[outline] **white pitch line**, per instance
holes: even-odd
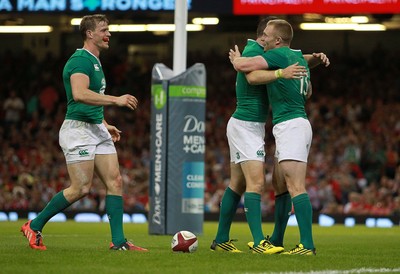
[[[400,268],[358,268],[360,269],[340,270],[325,270],[317,271],[297,272],[255,272],[258,274],[354,274],[375,273],[400,273]],[[251,273],[254,274],[256,273]]]

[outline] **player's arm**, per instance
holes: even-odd
[[[113,142],[116,142],[120,140],[120,135],[121,131],[119,129],[112,125],[110,125],[106,122],[107,121],[103,119],[103,124],[104,124],[111,135]]]
[[[272,70],[256,70],[246,74],[246,78],[249,84],[254,85],[266,84],[274,81],[281,78],[286,79],[298,79],[307,74],[306,68],[295,63],[295,64],[289,66],[284,69]]]
[[[106,95],[97,93],[89,89],[89,85],[90,79],[86,74],[82,73],[73,73],[70,78],[73,99],[78,102],[90,105],[103,106],[115,105],[120,106],[124,106],[129,108],[133,110],[136,109],[138,102],[134,96],[127,94],[118,97],[114,96]]]
[[[312,93],[312,85],[310,80],[308,83],[306,97],[308,99],[311,97]]]
[[[313,68],[321,64],[322,64],[326,67],[328,67],[330,65],[330,61],[328,57],[323,53],[322,52],[320,53],[307,54],[303,55],[304,59],[307,61],[309,68]]]
[[[255,70],[268,69],[268,65],[266,61],[262,56],[248,57],[241,57],[241,54],[237,45],[235,45],[235,50],[230,49],[229,54],[229,58],[236,71],[243,72],[250,72]]]
[[[86,74],[80,73],[73,73],[70,78],[71,85],[73,98],[76,102],[85,103],[83,104],[102,106],[112,105],[116,105],[116,96],[103,95],[95,92],[89,89],[89,85],[90,79]]]

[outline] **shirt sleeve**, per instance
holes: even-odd
[[[275,50],[268,50],[262,54],[262,57],[267,61],[268,65],[268,69],[274,70],[275,69],[284,68],[288,66],[285,64],[283,64],[284,58]]]
[[[69,68],[70,66],[69,73],[71,75],[77,73],[82,73],[90,77],[92,73],[93,69],[93,65],[91,61],[87,58],[83,57],[77,57],[79,56],[72,58],[70,61]]]

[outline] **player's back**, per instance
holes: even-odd
[[[266,122],[268,115],[269,106],[268,97],[265,85],[250,85],[248,82],[244,73],[238,72],[236,82],[236,92],[237,104],[236,109],[232,116],[237,119],[242,120],[256,122]],[[245,57],[252,57],[260,55],[264,53],[263,47],[254,40],[248,39],[247,44],[243,51],[242,56]]]

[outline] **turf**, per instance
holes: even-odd
[[[150,249],[148,253],[113,251],[108,250],[110,237],[108,223],[78,223],[71,221],[64,223],[48,223],[43,232],[47,251],[31,250],[19,230],[24,221],[0,222],[0,273],[164,273],[337,273],[400,273],[399,247],[400,241],[400,230],[398,226],[391,228],[368,228],[364,226],[349,228],[339,225],[328,227],[313,226],[314,238],[317,249],[317,256],[292,256],[251,254],[246,247],[247,242],[252,240],[246,223],[233,223],[231,238],[238,238],[237,247],[246,252],[238,254],[211,252],[209,247],[215,235],[217,227],[216,222],[205,222],[203,235],[199,235],[199,249],[194,253],[173,253],[170,248],[171,235],[149,235],[147,224],[125,224],[124,228],[126,236],[135,243]],[[285,248],[293,248],[299,239],[297,227],[288,227],[285,242]],[[273,225],[267,222],[263,228],[265,233],[272,232]]]

